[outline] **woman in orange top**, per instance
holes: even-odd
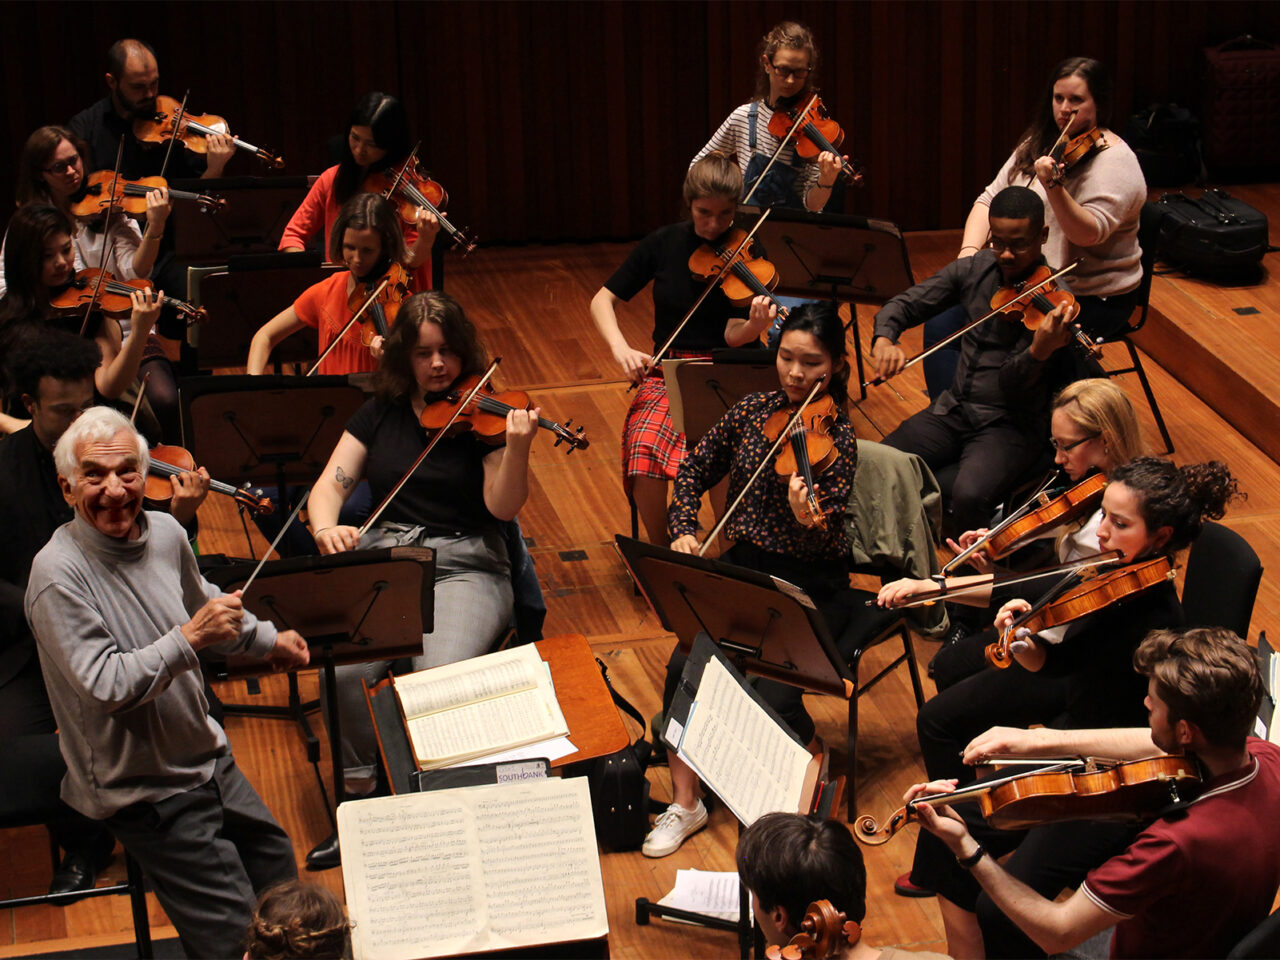
[[[346,263],[347,270],[337,272],[309,288],[290,306],[262,326],[252,338],[247,363],[247,373],[258,375],[264,373],[271,353],[284,339],[305,327],[315,328],[319,336],[319,351],[323,352],[353,316],[349,301],[358,284],[380,279],[393,262],[406,263],[406,250],[396,214],[391,205],[378,194],[364,193],[353,197],[344,204],[330,234],[330,256],[333,261]],[[375,370],[381,353],[381,337],[377,337],[367,348],[361,341],[361,330],[358,324],[351,327],[321,365],[318,373],[338,375]]]

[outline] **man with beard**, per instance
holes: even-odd
[[[145,43],[135,39],[121,39],[108,49],[106,80],[110,93],[107,97],[73,117],[67,126],[90,144],[93,169],[113,169],[122,135],[125,142],[120,174],[128,179],[160,175],[169,147],[140,143],[132,133],[133,121],[154,115],[159,87],[158,67],[154,51]],[[163,174],[169,180],[202,177],[208,179],[220,177],[235,148],[230,135],[208,136],[208,151],[203,163],[198,155],[176,143]]]

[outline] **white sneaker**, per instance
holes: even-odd
[[[667,856],[675,852],[688,837],[705,827],[708,816],[704,803],[699,799],[693,809],[686,809],[674,803],[670,804],[667,810],[659,816],[644,842],[642,852],[646,857],[658,858]]]

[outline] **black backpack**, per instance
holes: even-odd
[[[1160,259],[1193,275],[1222,283],[1255,283],[1261,278],[1261,260],[1269,248],[1267,217],[1257,209],[1219,189],[1205,189],[1200,198],[1192,198],[1181,193],[1163,194],[1157,203],[1166,212],[1160,224],[1158,251]]]
[[[612,687],[605,664],[597,657],[597,661],[616,707],[640,724],[641,735],[634,743],[612,754],[570,765],[564,775],[588,777],[597,841],[613,851],[638,850],[649,830],[649,799],[650,785],[644,774],[653,748],[644,736],[645,722],[639,711]]]

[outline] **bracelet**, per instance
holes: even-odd
[[[968,857],[962,858],[957,856],[956,861],[957,865],[966,870],[971,870],[987,853],[984,847],[978,845],[976,852]]]
[[[334,528],[333,525],[320,528],[313,531],[313,537],[326,530]]]
[[[144,232],[142,240],[153,240],[158,242],[162,239],[163,233],[159,235],[153,235],[149,232]]]
[[[960,252],[962,253],[966,250],[972,250],[977,253],[981,248],[976,245],[965,245],[960,248]]]
[[[835,181],[830,184],[824,184],[820,181],[816,181],[816,185],[818,188],[825,189],[829,190],[833,188]]]

